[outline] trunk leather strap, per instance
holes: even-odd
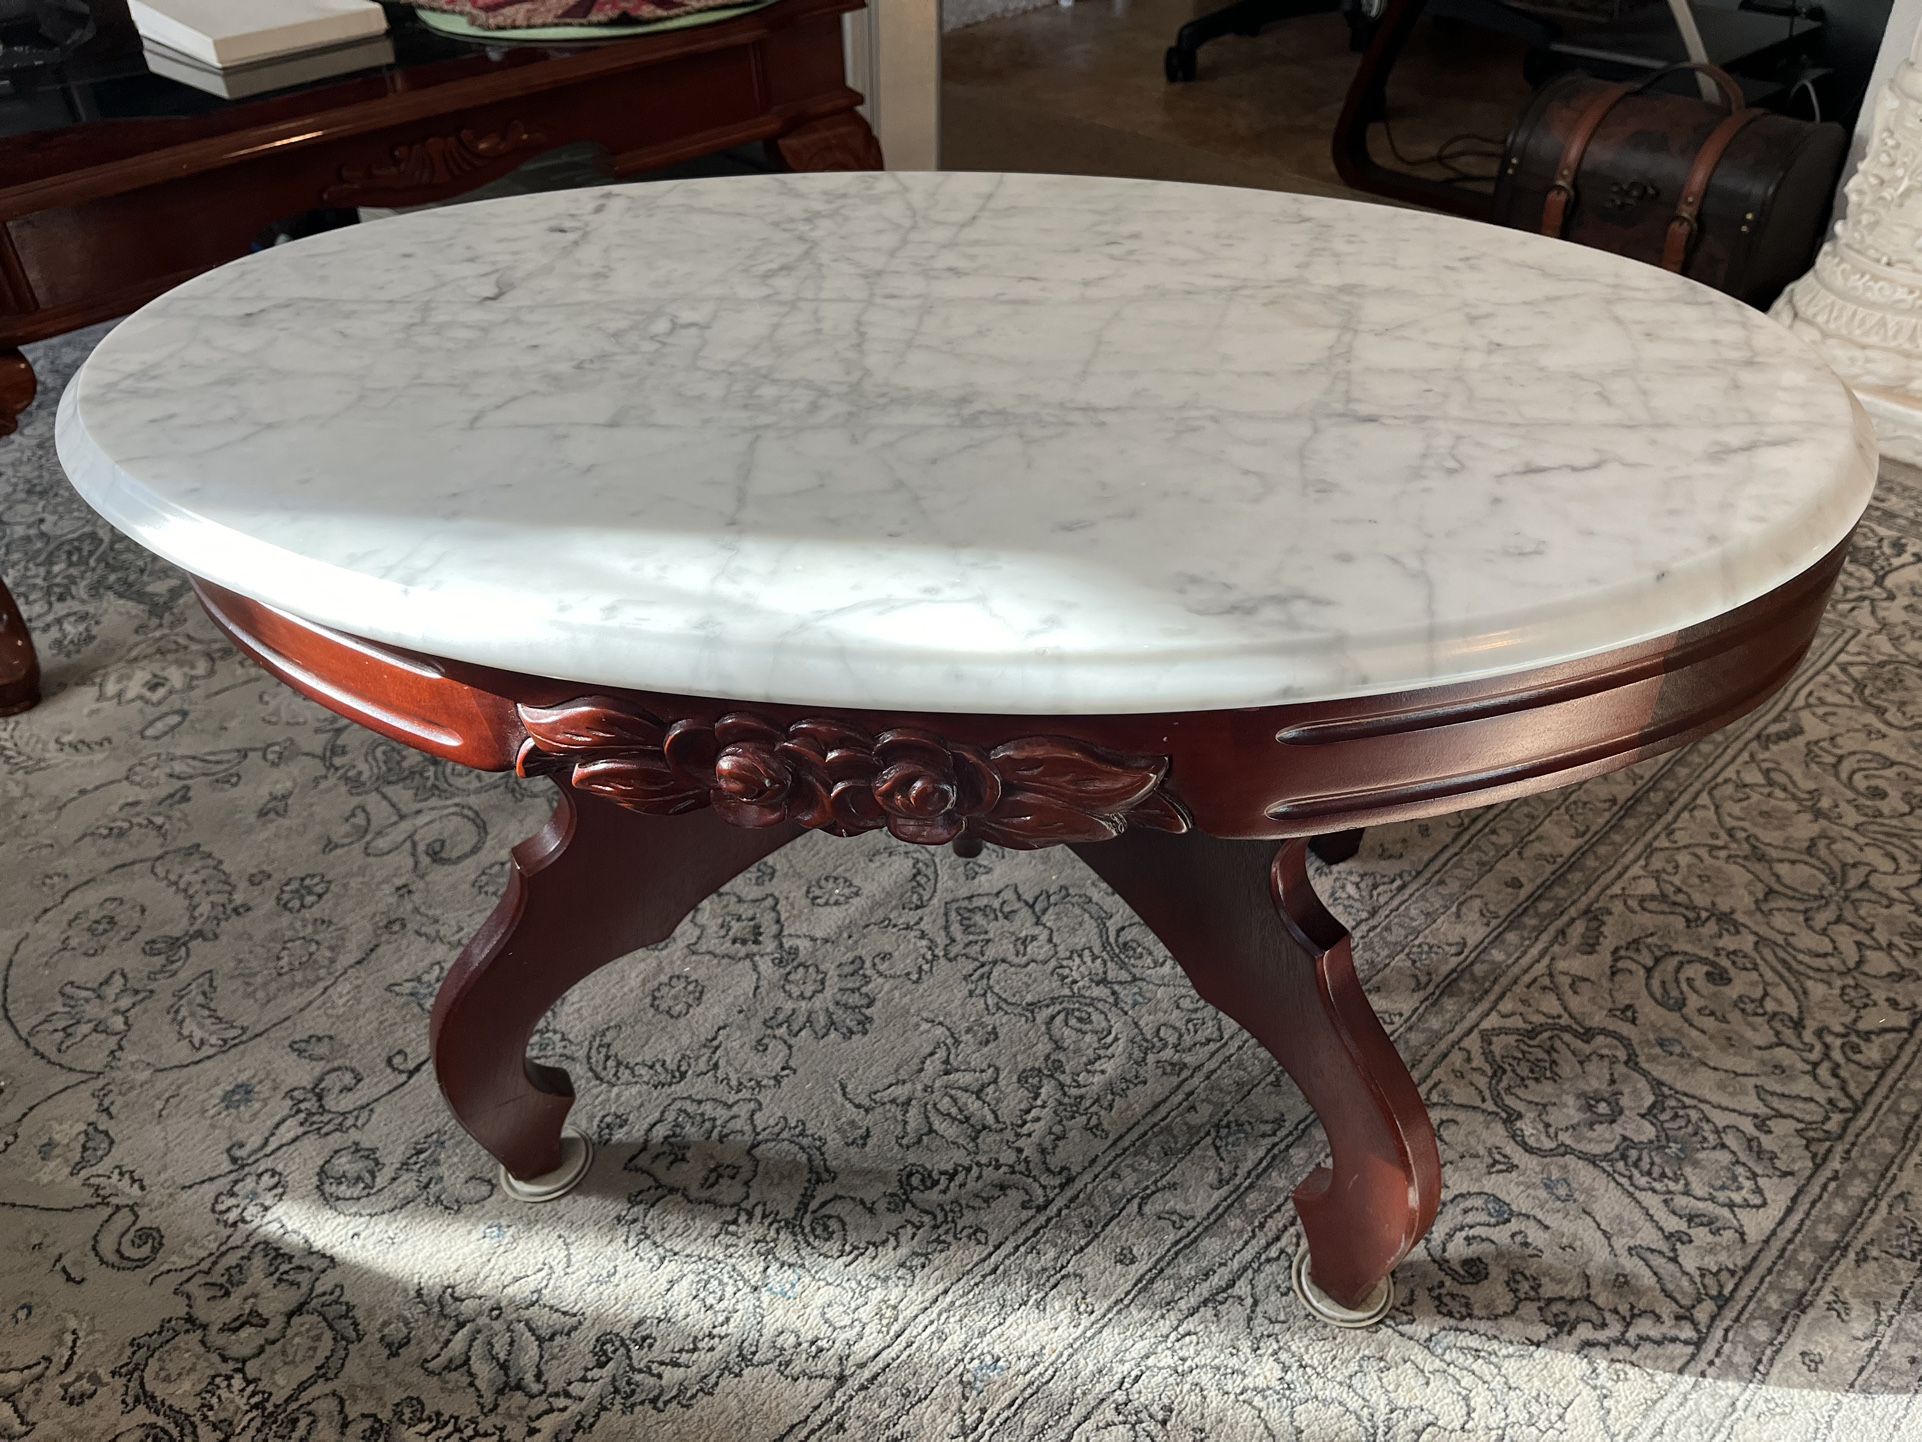
[[[1587,147],[1604,119],[1617,103],[1632,93],[1638,87],[1623,82],[1597,92],[1575,123],[1561,156],[1554,181],[1544,202],[1541,234],[1557,238],[1562,236],[1568,212],[1575,198],[1574,181]]]
[[[1661,263],[1669,271],[1681,274],[1699,229],[1699,212],[1714,173],[1729,145],[1746,125],[1763,114],[1762,109],[1750,108],[1737,111],[1724,118],[1709,135],[1698,152],[1684,184],[1683,191],[1665,237]]]

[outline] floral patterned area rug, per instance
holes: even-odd
[[[1292,1085],[1193,996],[1164,954],[1070,855],[991,853],[971,862],[886,842],[811,837],[742,877],[671,940],[583,984],[542,1028],[536,1050],[572,1069],[599,1156],[583,1191],[540,1208],[513,1203],[441,1107],[425,1057],[426,1010],[440,976],[503,886],[505,852],[546,814],[541,788],[430,761],[328,715],[240,660],[198,613],[180,576],[105,529],[65,489],[51,448],[55,398],[92,335],[37,347],[43,397],[0,453],[0,564],[38,631],[50,695],[0,728],[0,1438],[47,1442],[543,1442],[801,1439],[1794,1439],[1922,1436],[1922,819],[1922,490],[1912,472],[1887,476],[1815,651],[1782,696],[1709,742],[1585,786],[1438,823],[1381,830],[1322,883],[1439,1124],[1448,1186],[1434,1234],[1400,1272],[1401,1301],[1380,1330],[1347,1334],[1310,1321],[1289,1290],[1290,1186],[1320,1160],[1320,1135]]]

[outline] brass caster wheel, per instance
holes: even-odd
[[[502,1167],[499,1174],[502,1189],[515,1200],[530,1203],[553,1201],[575,1190],[591,1169],[595,1149],[592,1141],[583,1133],[571,1127],[563,1132],[560,1145],[561,1159],[558,1167],[544,1174],[524,1179],[514,1177]]]
[[[1309,1252],[1304,1248],[1295,1255],[1292,1271],[1293,1287],[1298,1297],[1315,1316],[1337,1327],[1358,1329],[1376,1326],[1392,1308],[1394,1300],[1393,1277],[1384,1277],[1359,1308],[1346,1307],[1334,1300],[1314,1282],[1309,1272]]]

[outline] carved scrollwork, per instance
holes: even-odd
[[[1912,58],[1897,65],[1875,105],[1873,127],[1860,163],[1845,187],[1846,209],[1808,272],[1790,284],[1772,308],[1771,315],[1815,344],[1845,380],[1855,387],[1894,393],[1876,414],[1885,454],[1915,460],[1918,441],[1914,412],[1922,407],[1922,186],[1922,70]]]
[[[392,147],[387,161],[363,167],[342,166],[337,182],[323,192],[324,202],[337,205],[415,192],[430,192],[480,179],[479,172],[505,172],[522,157],[546,144],[543,134],[516,120],[497,132],[485,133],[465,128],[452,135],[433,136]]]
[[[810,122],[775,140],[775,148],[788,168],[800,172],[863,171],[881,170],[884,164],[881,148],[870,127],[858,114],[848,112]]]
[[[711,805],[727,822],[751,828],[789,822],[843,836],[885,828],[900,840],[936,846],[966,835],[1018,849],[1110,839],[1132,825],[1179,833],[1190,828],[1187,814],[1166,788],[1167,760],[1114,754],[1063,736],[1017,738],[990,750],[949,742],[915,726],[891,728],[874,735],[832,718],[804,718],[783,726],[748,712],[731,712],[712,721],[689,718],[668,721],[608,697],[586,697],[554,707],[519,707],[526,733],[515,768],[522,775],[565,774],[572,785],[638,811],[669,816]]]

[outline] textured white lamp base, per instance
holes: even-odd
[[[1392,1308],[1395,1295],[1392,1277],[1384,1278],[1360,1308],[1345,1307],[1327,1294],[1314,1282],[1309,1271],[1309,1253],[1304,1246],[1295,1256],[1292,1272],[1293,1287],[1298,1297],[1316,1316],[1333,1325],[1345,1328],[1366,1328],[1378,1324]]]
[[[561,1137],[561,1161],[556,1169],[532,1178],[520,1179],[500,1168],[501,1188],[511,1197],[522,1202],[537,1203],[554,1200],[573,1191],[586,1176],[591,1168],[595,1150],[592,1141],[583,1133],[569,1127]]]
[[[1857,397],[1874,422],[1879,450],[1883,457],[1922,467],[1922,395],[1902,392],[1883,392],[1871,387],[1855,386]]]
[[[1794,282],[1774,305],[1770,315],[1812,343],[1853,390],[1872,419],[1883,455],[1922,465],[1922,73],[1912,52],[1893,72],[1875,103],[1873,123],[1862,160],[1845,187],[1845,210],[1809,272]]]

